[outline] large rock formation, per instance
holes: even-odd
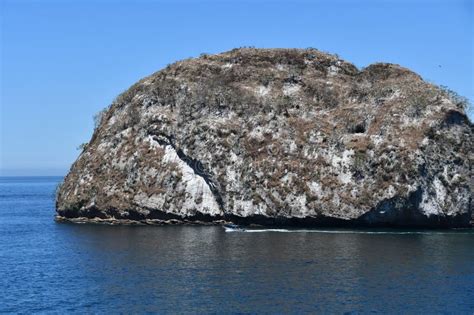
[[[248,48],[181,61],[139,81],[118,97],[98,118],[98,126],[57,193],[57,218],[78,218],[119,222],[209,222],[223,220],[244,223],[291,225],[351,225],[449,227],[469,227],[473,211],[472,197],[473,126],[464,113],[464,101],[452,92],[423,81],[421,77],[409,70],[394,64],[378,63],[361,70],[337,57],[312,49],[252,49]]]

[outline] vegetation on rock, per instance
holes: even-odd
[[[468,101],[446,88],[441,88],[427,82],[410,70],[394,64],[378,63],[361,70],[336,56],[313,49],[265,49],[243,48],[216,55],[204,54],[199,58],[180,61],[137,82],[95,118],[96,126],[93,137],[72,167],[57,196],[58,216],[69,218],[100,218],[104,220],[130,220],[159,223],[165,220],[194,221],[232,220],[243,223],[284,224],[337,224],[415,226],[469,226],[472,214],[472,167],[473,127],[466,115]]]

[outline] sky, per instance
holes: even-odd
[[[218,53],[242,46],[300,48],[312,47],[335,54],[361,68],[376,62],[392,62],[411,69],[430,82],[446,86],[473,101],[474,45],[473,0],[437,0],[319,1],[114,1],[109,0],[79,1],[0,0],[0,176],[29,175],[65,175],[80,152],[76,149],[81,143],[88,142],[93,133],[93,115],[110,104],[116,96],[138,80],[180,59],[198,56],[202,53]]]

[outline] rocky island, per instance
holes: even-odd
[[[97,117],[97,126],[90,142],[86,145],[56,194],[57,220],[144,224],[233,222],[239,224],[294,226],[382,226],[405,227],[471,227],[473,212],[472,197],[473,125],[465,114],[466,101],[451,91],[426,82],[416,73],[395,64],[376,63],[361,70],[336,56],[313,49],[265,49],[243,48],[219,54],[179,61],[139,81],[122,94]]]

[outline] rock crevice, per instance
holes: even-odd
[[[214,196],[216,201],[218,204],[220,209],[225,213],[224,208],[224,203],[219,191],[218,186],[215,182],[211,177],[208,171],[206,171],[202,162],[196,159],[190,157],[185,154],[181,149],[177,147],[173,140],[173,137],[168,135],[162,134],[154,135],[153,140],[157,141],[161,145],[165,147],[170,146],[176,152],[177,156],[193,170],[196,175],[201,177],[205,182]]]

